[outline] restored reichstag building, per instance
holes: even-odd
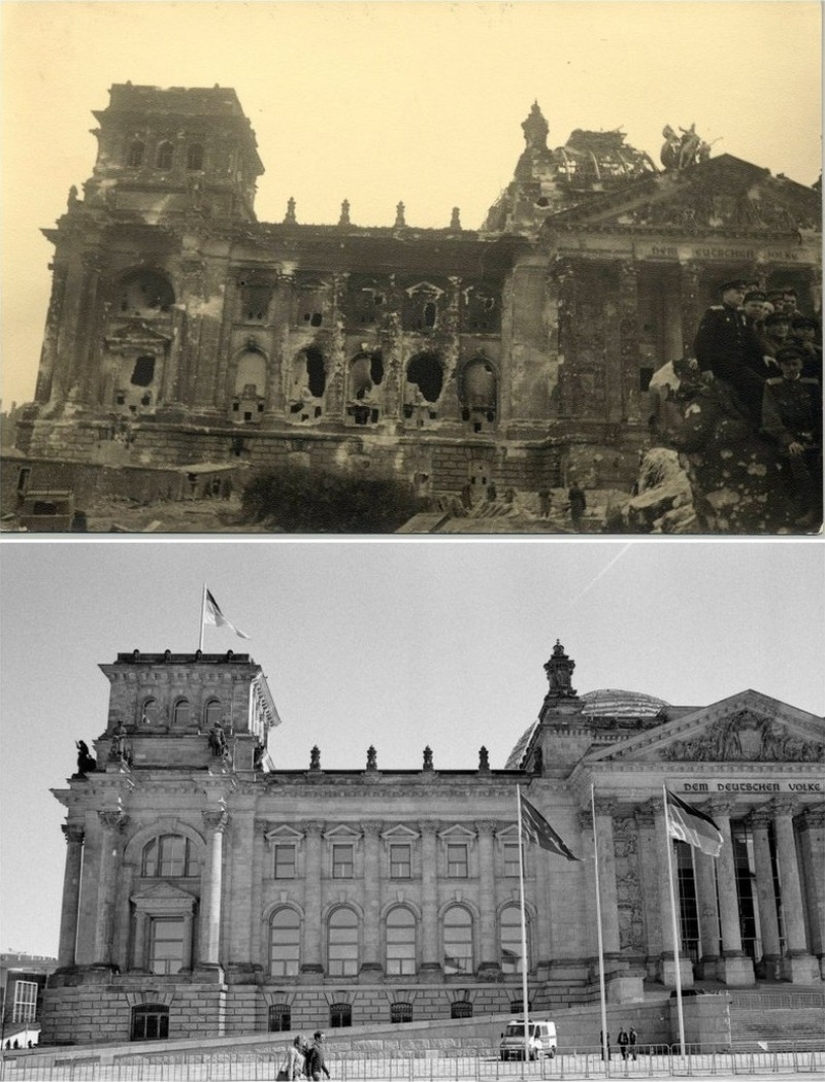
[[[19,458],[153,469],[206,464],[267,465],[287,461],[398,476],[412,482],[421,495],[484,494],[490,484],[530,493],[578,478],[588,487],[630,487],[648,431],[648,383],[656,368],[687,353],[703,311],[724,279],[744,275],[767,288],[795,288],[803,312],[818,313],[821,289],[821,209],[817,191],[700,144],[676,154],[664,170],[617,132],[573,131],[563,145],[548,146],[549,124],[536,103],[522,124],[525,146],[510,181],[480,225],[461,222],[460,208],[445,208],[444,228],[418,229],[399,202],[392,225],[364,227],[346,199],[335,224],[302,222],[299,191],[279,223],[258,223],[254,208],[256,181],[264,170],[250,125],[232,89],[162,89],[114,84],[107,108],[95,112],[98,152],[92,175],[46,236],[54,246],[52,289],[35,398],[17,417]]]
[[[548,686],[536,720],[523,734],[514,729],[512,753],[504,766],[491,764],[483,746],[469,752],[465,770],[442,770],[429,747],[403,769],[384,769],[374,748],[364,749],[364,769],[341,770],[317,747],[303,770],[278,769],[279,716],[260,666],[245,654],[122,653],[100,668],[111,686],[108,715],[90,753],[81,755],[77,772],[55,796],[65,808],[66,861],[58,968],[45,991],[42,1040],[55,1043],[233,1034],[503,1014],[520,1009],[525,966],[532,1012],[599,996],[594,837],[597,842],[607,995],[613,1003],[639,1001],[647,989],[674,987],[678,955],[684,989],[705,981],[733,989],[782,980],[784,988],[822,986],[825,836],[823,719],[749,689],[709,706],[676,706],[644,694],[609,689],[579,694],[573,686],[574,662],[557,642],[545,667]],[[581,859],[575,863],[531,846],[526,851],[527,954],[523,956],[520,933],[516,789],[518,785]],[[665,836],[662,785],[713,815],[725,839],[717,861]],[[667,871],[667,845],[673,845],[680,942],[674,951]]]

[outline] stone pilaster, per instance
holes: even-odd
[[[603,944],[607,970],[611,969],[610,962],[617,960],[620,954],[620,939],[618,913],[618,901],[613,826],[613,815],[616,809],[615,802],[597,798],[595,807],[596,815],[595,823],[597,852],[599,864],[600,892]]]
[[[51,396],[54,371],[68,271],[66,263],[56,261],[52,265],[52,285],[43,343],[40,358],[34,399],[37,403],[46,404]]]
[[[736,873],[733,851],[730,817],[734,805],[721,801],[711,801],[710,813],[723,835],[723,844],[720,854],[716,859],[716,867],[722,947],[722,957],[719,964],[719,977],[730,987],[753,985],[755,978],[752,960],[745,955],[742,945]]]
[[[254,812],[250,807],[242,810],[233,808],[231,859],[231,874],[228,878],[227,911],[231,918],[227,925],[228,941],[224,954],[229,963],[247,966],[253,962],[251,947],[251,933],[253,921],[252,901],[255,884],[253,877],[253,859],[255,838],[254,821]]]
[[[322,865],[323,821],[310,821],[304,825],[306,844],[306,862],[303,933],[301,974],[312,980],[323,971],[321,947]]]
[[[750,820],[752,833],[756,883],[762,946],[761,966],[764,971],[761,975],[768,979],[777,979],[779,970],[780,952],[780,938],[768,830],[771,819],[769,811],[764,808],[760,808],[751,813]]]
[[[500,971],[497,946],[494,853],[495,825],[494,821],[481,821],[476,824],[478,837],[479,867],[480,952],[479,975],[494,975]]]
[[[384,825],[379,821],[366,821],[361,824],[364,840],[364,919],[362,960],[359,973],[372,979],[382,976],[383,972],[380,956],[380,885],[382,880],[381,869],[381,832]]]
[[[798,864],[793,818],[798,807],[792,800],[779,800],[772,802],[775,818],[776,845],[786,943],[786,951],[782,961],[782,977],[795,983],[817,983],[820,979],[818,964],[808,950],[803,912],[803,899]]]
[[[78,905],[80,894],[80,878],[83,852],[84,832],[82,828],[65,824],[62,828],[67,846],[64,873],[64,880],[58,953],[58,964],[61,968],[74,966],[78,919]]]
[[[426,979],[430,980],[443,978],[443,969],[441,955],[439,950],[438,905],[437,823],[430,821],[421,821],[419,825],[422,849],[422,963],[420,969],[422,976],[426,975]]]
[[[716,979],[720,957],[720,942],[721,938],[716,886],[715,859],[695,848],[693,852],[700,939],[700,958],[697,968],[697,975],[705,980]]]

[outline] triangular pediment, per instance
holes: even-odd
[[[105,337],[107,345],[121,345],[125,343],[134,343],[154,345],[168,345],[172,338],[159,332],[143,320],[137,319],[130,319],[121,324]]]
[[[193,895],[168,882],[164,881],[154,885],[133,895],[131,899],[132,903],[150,903],[154,904],[169,903],[191,904],[193,900]]]
[[[782,762],[815,763],[825,761],[825,723],[822,719],[749,689],[706,708],[700,708],[670,722],[588,755],[588,761],[709,762],[749,762],[753,763]]]
[[[782,177],[772,177],[767,170],[727,154],[687,168],[649,175],[605,194],[596,196],[548,218],[544,228],[550,232],[578,228],[616,229],[624,231],[681,233],[690,236],[718,234],[728,236],[778,236],[821,231],[821,205],[817,191]]]

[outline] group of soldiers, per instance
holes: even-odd
[[[728,384],[734,399],[756,432],[776,443],[787,468],[786,473],[796,514],[795,524],[807,528],[821,522],[822,480],[822,346],[818,321],[798,311],[796,291],[790,288],[765,293],[756,283],[734,278],[720,285],[720,303],[709,307],[702,317],[693,346],[699,369]]]

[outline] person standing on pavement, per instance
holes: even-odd
[[[330,1079],[330,1074],[325,1064],[325,1055],[324,1036],[321,1031],[315,1031],[313,1041],[308,1050],[306,1060],[306,1068],[307,1076],[318,1082],[323,1077]]]

